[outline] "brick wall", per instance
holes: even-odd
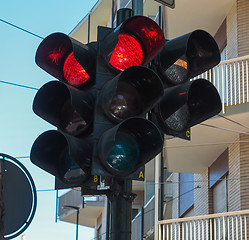
[[[249,11],[249,1],[247,0],[237,0],[237,11],[238,31],[238,56],[244,56],[249,54]]]
[[[238,42],[237,37],[238,39],[237,30],[237,3],[235,3],[231,9],[227,16],[227,58],[229,59],[238,57]]]
[[[210,213],[209,210],[209,202],[210,198],[209,198],[208,179],[208,169],[205,170],[205,171],[200,174],[195,174],[194,177],[194,182],[195,180],[194,186],[196,189],[194,191],[194,215],[196,216],[201,215],[205,215]],[[196,188],[198,185],[201,188]]]
[[[249,209],[249,136],[247,135],[242,135],[241,133],[240,140],[240,179],[241,177],[240,184],[240,191],[241,197],[240,202],[241,206],[241,210],[244,210]]]
[[[241,209],[240,202],[240,185],[239,181],[240,175],[240,148],[239,137],[237,137],[235,142],[231,145],[229,147],[229,172],[228,179],[229,177],[228,186],[228,211],[236,211]]]

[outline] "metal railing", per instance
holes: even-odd
[[[144,210],[142,214],[141,210],[135,217],[132,221],[132,234],[131,238],[132,240],[136,240],[140,239],[141,234],[141,230],[143,235],[150,231],[150,230],[154,228],[154,203],[155,205],[154,199],[155,201],[154,196],[153,196],[144,207]],[[142,223],[143,221],[143,226],[141,226],[141,218],[143,218]],[[140,228],[142,227],[143,229]]]
[[[243,103],[249,102],[249,71],[248,67],[249,55],[245,56],[219,62],[220,64],[206,72],[194,78],[194,79],[203,78],[208,80],[214,84],[218,91],[220,95],[222,102],[222,110],[225,114],[225,107]]]
[[[159,235],[159,240],[245,240],[249,239],[249,223],[248,219],[249,215],[249,210],[240,211],[223,213],[222,213],[191,217],[166,220],[158,221]]]

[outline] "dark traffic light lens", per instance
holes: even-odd
[[[87,72],[86,71],[79,63],[75,58],[72,51],[66,59],[64,63],[63,70],[64,76],[68,84],[75,86],[78,86],[84,83],[90,78]]]
[[[63,160],[65,161],[60,164],[59,173],[61,176],[61,177],[66,183],[71,184],[78,182],[82,182],[82,180],[85,176],[85,173],[79,166],[76,162],[72,160],[66,151],[63,151],[61,156],[62,158],[60,159],[65,159]]]
[[[186,129],[187,124],[188,124],[190,119],[190,115],[189,110],[187,104],[184,105],[169,117],[165,120],[166,125],[171,129],[175,131],[182,131]]]
[[[78,112],[74,109],[72,107],[70,100],[66,101],[61,111],[61,117],[60,115],[61,122],[61,126],[64,131],[73,136],[79,136],[84,132],[88,125],[84,119],[80,116]]]
[[[144,57],[142,48],[139,42],[133,37],[127,34],[120,34],[119,37],[117,45],[116,45],[114,50],[110,59],[110,64],[116,69],[120,71],[122,71],[129,67],[137,65],[141,65]]]
[[[135,167],[138,162],[140,153],[138,144],[134,138],[130,135],[126,133],[122,132],[118,132],[116,138],[115,144],[112,148],[108,157],[107,158],[107,162],[112,169],[119,171],[125,171],[129,170],[129,171]]]
[[[164,73],[164,75],[169,82],[170,83],[174,85],[180,84],[186,82],[188,79],[188,62],[182,59],[178,59],[175,63],[168,68]]]
[[[131,85],[125,82],[120,82],[118,85],[116,94],[113,98],[109,106],[109,110],[111,115],[116,119],[122,120],[127,118],[130,117],[140,114],[141,110],[141,98],[139,94],[135,88]]]

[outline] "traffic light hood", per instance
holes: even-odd
[[[79,186],[90,177],[92,146],[88,141],[69,136],[69,135],[53,130],[49,130],[41,134],[35,141],[31,149],[30,156],[32,163],[60,179],[63,182],[70,186]]]
[[[123,72],[119,74],[114,78],[106,83],[103,87],[100,93],[100,103],[106,115],[110,118],[115,122],[119,122],[130,117],[138,116],[142,116],[156,105],[160,101],[163,96],[164,91],[162,82],[158,76],[155,72],[143,66],[135,66],[127,69]]]
[[[84,135],[88,133],[92,130],[93,122],[94,109],[95,99],[92,94],[88,91],[82,91],[73,87],[58,81],[51,81],[42,86],[39,90],[35,96],[33,104],[33,111],[39,116],[50,123],[69,134],[73,136],[80,136]]]
[[[140,167],[144,165],[158,154],[162,150],[163,144],[163,138],[160,132],[156,126],[151,122],[143,118],[136,117],[130,118],[124,121],[112,128],[104,132],[99,141],[97,146],[97,150],[98,156],[105,168],[114,175],[121,177],[127,176],[136,170]]]
[[[37,65],[50,74],[61,81],[65,82],[76,87],[81,88],[89,85],[94,83],[95,79],[93,78],[95,77],[96,53],[95,49],[89,45],[85,45],[70,37],[62,33],[53,33],[45,38],[41,43],[38,48],[36,53],[35,60]]]
[[[129,67],[137,65],[145,65],[151,61],[162,49],[165,43],[163,33],[160,27],[154,21],[147,17],[141,16],[135,16],[130,18],[125,21],[105,37],[101,47],[101,54],[110,68],[115,70],[122,71]]]
[[[201,30],[197,30],[192,32],[171,40],[166,41],[165,45],[163,49],[160,53],[158,57],[157,71],[159,75],[167,86],[171,86],[183,83],[196,76],[210,69],[217,65],[220,61],[220,54],[218,46],[216,42],[210,34],[205,31]]]
[[[214,86],[209,81],[202,79],[196,79],[198,80],[191,81],[181,85],[165,89],[165,93],[163,99],[157,106],[155,110],[156,117],[159,125],[165,133],[169,134],[173,131],[183,131],[210,118],[214,116],[220,112],[222,107],[220,97],[218,92]]]

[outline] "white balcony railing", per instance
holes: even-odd
[[[225,114],[225,107],[243,103],[249,102],[249,71],[248,67],[249,55],[241,57],[223,61],[218,65],[214,68],[198,76],[193,79],[203,78],[208,80],[213,83],[219,92],[222,102],[222,110]]]
[[[248,221],[249,214],[249,210],[245,210],[243,211],[231,212],[199,216],[166,220],[158,221],[159,233],[159,240],[245,240],[249,239],[249,219]]]

